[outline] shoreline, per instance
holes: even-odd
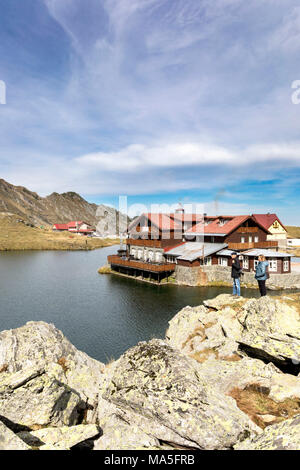
[[[200,287],[223,287],[232,288],[232,284],[228,282],[216,281],[212,281],[202,285],[193,285],[180,282],[173,278],[173,280],[159,283],[145,278],[143,279],[141,276],[137,277],[111,270],[110,266],[105,265],[98,269],[98,273],[102,275],[115,275],[137,281],[158,286],[175,286],[195,288]],[[273,287],[267,286],[267,291],[272,292],[279,292],[283,291],[292,292],[300,292],[300,289],[295,289],[293,286],[289,287]],[[241,289],[253,290],[257,290],[258,288],[255,284],[251,284],[241,283]]]
[[[42,251],[92,251],[116,245],[120,244],[118,243],[120,242],[107,241],[105,244],[97,246],[82,246],[78,245],[73,247],[71,246],[61,246],[55,247],[57,246],[49,247],[26,247],[6,248],[0,247],[0,253],[7,252],[17,252],[22,251],[20,252],[35,251],[35,252]],[[108,240],[110,239],[103,239],[103,241]]]

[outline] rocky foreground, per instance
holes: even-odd
[[[20,328],[0,333],[0,449],[40,450],[93,449],[97,450],[136,449],[260,449],[300,450],[300,296],[294,296],[277,299],[267,297],[259,299],[238,299],[228,295],[221,295],[199,307],[186,307],[171,320],[165,340],[156,339],[141,343],[126,352],[115,362],[105,365],[77,350],[54,326],[41,322],[31,322]]]

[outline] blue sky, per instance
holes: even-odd
[[[119,194],[129,195],[129,203],[158,203],[195,202],[204,203],[207,212],[240,213],[276,211],[286,224],[300,224],[299,198],[300,194],[300,106],[292,103],[292,83],[300,78],[300,4],[294,0],[133,0],[0,0],[0,80],[6,81],[7,105],[0,105],[0,177],[45,195],[52,192],[77,191],[90,201],[117,204]]]

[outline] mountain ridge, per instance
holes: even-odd
[[[52,225],[56,223],[65,223],[72,220],[83,220],[91,225],[95,227],[99,219],[96,215],[98,205],[87,201],[77,193],[72,191],[61,193],[54,192],[45,197],[41,197],[38,193],[30,190],[23,186],[17,186],[7,182],[3,179],[0,179],[0,212],[16,214],[28,222],[34,225]]]

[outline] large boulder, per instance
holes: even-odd
[[[160,443],[153,435],[144,433],[143,429],[133,424],[129,424],[116,414],[112,414],[102,428],[103,434],[95,443],[94,450],[155,450],[161,449]]]
[[[214,309],[203,306],[197,307],[186,307],[179,312],[169,323],[169,327],[166,333],[166,339],[172,347],[176,348],[201,362],[211,357],[215,357],[219,359],[237,358],[240,357],[238,340],[241,338],[243,328],[237,318],[237,312],[230,307],[226,305],[221,313]],[[222,296],[223,302],[228,300]]]
[[[0,374],[0,420],[10,425],[16,431],[26,428],[31,429],[37,429],[48,426],[69,426],[77,424],[85,407],[85,403],[83,403],[79,394],[66,385],[56,380],[56,378],[46,373],[44,369],[29,368],[15,373],[4,373]]]
[[[266,364],[260,360],[245,357],[239,361],[230,362],[213,359],[209,359],[198,366],[198,371],[206,380],[211,385],[217,387],[219,391],[234,398],[241,410],[247,414],[254,422],[263,428],[269,424],[279,422],[300,412],[300,377],[288,374],[284,374],[271,363]]]
[[[287,368],[289,367],[295,371],[300,372],[300,319],[299,312],[296,305],[294,306],[270,297],[263,297],[259,299],[251,299],[244,304],[242,311],[238,314],[238,318],[243,327],[243,333],[239,341],[240,347],[248,353],[257,357],[271,361],[280,367]]]
[[[151,435],[164,442],[171,442],[176,445],[202,449],[229,449],[237,442],[254,433],[259,432],[259,428],[236,406],[235,400],[220,393],[217,387],[210,386],[204,377],[197,372],[197,362],[183,355],[162,340],[153,340],[147,343],[142,342],[128,351],[119,359],[110,372],[103,391],[103,399],[119,408],[123,413],[123,417],[130,425],[134,424],[141,428],[146,435]]]
[[[30,450],[30,447],[7,427],[0,421],[0,451],[7,450]]]
[[[300,450],[300,414],[291,419],[284,421],[284,422],[267,427],[263,433],[257,436],[239,443],[234,446],[235,450]]]
[[[91,358],[86,354],[76,349],[64,335],[54,325],[43,322],[28,322],[25,326],[0,333],[0,370],[4,369],[10,372],[14,372],[33,367],[38,368],[42,368],[47,371],[49,375],[53,375],[57,380],[66,384],[71,388],[75,389],[79,394],[81,399],[85,401],[89,410],[87,418],[89,422],[94,422],[95,416],[94,410],[97,408],[99,385],[102,379],[102,373],[104,369],[103,364]]]
[[[222,294],[214,299],[204,302],[205,306],[191,308],[187,307],[178,313],[170,322],[166,337],[169,343],[174,347],[202,362],[212,357],[225,360],[232,360],[247,355],[267,361],[272,362],[283,370],[296,374],[300,373],[300,327],[299,300],[294,302],[288,302],[269,297],[265,297],[258,299],[252,299],[236,298],[227,294]]]

